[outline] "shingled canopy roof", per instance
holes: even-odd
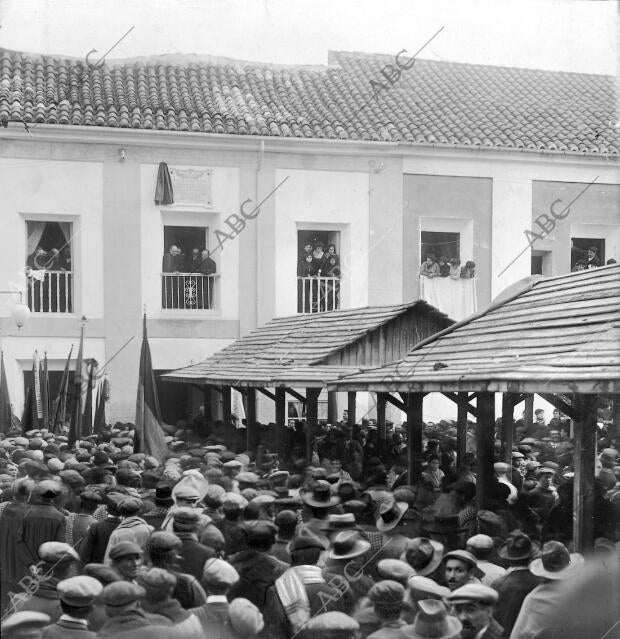
[[[413,348],[405,358],[398,362],[345,377],[328,385],[329,391],[368,390],[389,392],[484,391],[567,393],[620,393],[620,264],[548,278],[535,277],[518,283],[506,291],[485,311],[455,324]]]
[[[618,132],[615,127],[615,84],[612,76],[420,60],[391,84],[381,72],[386,65],[396,66],[395,56],[331,51],[327,67],[269,65],[212,57],[167,55],[104,63],[99,67],[86,65],[83,59],[24,53],[0,49],[0,125],[14,123],[86,126],[239,135],[386,142],[419,145],[524,150],[607,156],[619,154]],[[405,54],[398,61],[409,62]]]
[[[326,361],[329,356],[363,338],[384,325],[413,309],[435,315],[446,326],[453,322],[449,318],[427,303],[422,300],[404,304],[341,310],[312,314],[302,314],[274,319],[200,363],[176,370],[162,376],[162,380],[183,383],[257,387],[287,386],[324,387],[327,381],[342,375],[359,371],[359,367],[327,365]]]

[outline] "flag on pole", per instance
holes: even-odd
[[[23,433],[32,430],[40,429],[40,421],[38,416],[41,409],[39,381],[39,368],[36,350],[33,357],[32,373],[32,384],[27,388],[22,422]]]
[[[40,365],[39,375],[40,381],[40,388],[42,412],[42,426],[47,429],[49,428],[50,416],[51,412],[50,409],[50,395],[49,382],[48,365],[47,354],[45,351],[43,361]]]
[[[53,432],[60,435],[66,419],[69,390],[69,376],[70,362],[73,348],[73,344],[67,358],[60,384],[57,398],[55,403],[55,407],[53,419],[51,426]]]
[[[83,316],[81,326],[80,339],[73,386],[73,397],[71,415],[71,421],[68,439],[71,446],[78,440],[82,438],[83,399],[82,391],[83,379],[83,344],[85,319]]]
[[[94,380],[97,367],[97,362],[94,358],[90,360],[87,388],[86,390],[85,405],[83,419],[83,429],[85,435],[91,435],[93,431],[92,396],[94,387]]]
[[[104,431],[106,427],[105,404],[107,400],[106,393],[106,378],[100,384],[97,398],[97,402],[94,419],[93,430],[93,434],[100,434]]]
[[[41,370],[38,353],[35,349],[33,361],[33,386],[34,390],[33,397],[34,401],[33,410],[33,424],[32,428],[40,428],[43,418],[43,412],[41,386],[40,371]]]
[[[3,351],[0,354],[0,433],[8,434],[11,429],[13,422],[13,415],[10,400],[4,362],[4,356]]]
[[[22,416],[22,431],[25,432],[35,429],[35,425],[33,423],[33,415],[36,420],[36,410],[33,412],[34,397],[32,385],[27,387],[25,398],[24,408]]]
[[[140,359],[139,378],[136,407],[134,451],[154,456],[157,460],[162,461],[167,450],[160,409],[157,394],[149,344],[147,339],[146,314],[143,316],[143,335]]]

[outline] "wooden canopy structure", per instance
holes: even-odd
[[[417,345],[404,357],[390,364],[347,375],[328,384],[328,389],[351,392],[372,391],[388,396],[398,393],[406,406],[409,442],[410,479],[415,480],[421,470],[423,396],[430,392],[442,392],[459,403],[457,451],[464,451],[467,412],[477,416],[478,506],[484,508],[488,485],[492,475],[496,392],[502,393],[502,426],[507,462],[512,451],[514,406],[537,393],[574,420],[575,452],[574,509],[574,538],[577,549],[592,545],[593,484],[595,467],[597,395],[614,395],[614,420],[617,429],[620,416],[617,397],[620,392],[620,264],[550,278],[532,277],[517,283],[502,293],[489,308],[449,327]],[[469,404],[474,397],[478,406]]]
[[[231,414],[231,387],[238,390],[245,396],[248,449],[255,449],[258,443],[258,430],[256,426],[256,392],[260,393],[275,401],[276,451],[285,423],[285,399],[287,393],[306,405],[306,455],[310,457],[313,434],[316,429],[318,414],[318,398],[321,390],[327,388],[328,382],[366,367],[379,366],[404,356],[416,344],[453,324],[452,320],[423,300],[404,304],[359,308],[277,318],[238,340],[202,362],[162,375],[164,381],[196,385],[204,391],[206,409],[213,391],[222,395],[222,420],[229,425]],[[348,417],[350,425],[356,423],[355,392],[348,397]],[[329,421],[337,422],[335,393],[328,393]],[[379,434],[385,436],[385,418]],[[305,395],[298,391],[305,389]]]

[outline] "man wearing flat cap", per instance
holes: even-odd
[[[177,585],[177,579],[175,575],[165,570],[158,568],[151,568],[139,573],[136,581],[145,591],[145,595],[140,606],[145,612],[164,616],[172,622],[175,630],[181,636],[187,639],[201,639],[203,635],[201,625],[197,617],[190,612],[182,608],[178,600],[173,597],[173,592]]]
[[[112,548],[117,544],[123,541],[133,541],[144,549],[149,538],[154,529],[138,514],[142,506],[142,501],[137,497],[126,496],[119,501],[117,507],[122,519],[121,523],[116,527],[110,536],[104,560],[105,562]]]
[[[352,612],[355,600],[346,578],[323,571],[319,564],[327,548],[323,541],[307,529],[302,529],[293,539],[290,546],[292,564],[275,582],[267,591],[265,610],[266,634],[272,639],[285,639],[302,630],[312,616],[327,610],[340,611],[348,614]]]
[[[289,566],[269,554],[270,550],[274,543],[277,530],[274,524],[266,521],[256,520],[245,524],[243,529],[246,538],[247,550],[243,550],[235,555],[231,563],[240,576],[240,580],[231,590],[231,599],[242,597],[248,599],[261,610],[265,607],[267,589],[274,584],[275,581]]]
[[[264,627],[263,616],[251,602],[243,598],[234,599],[237,605],[242,604],[248,613],[248,618],[254,620],[247,635],[243,634],[233,623],[230,612],[232,607],[228,600],[228,594],[232,586],[238,582],[239,576],[235,569],[227,562],[221,559],[214,558],[207,561],[204,565],[202,583],[207,593],[206,603],[199,607],[190,610],[198,619],[201,625],[205,636],[213,636],[219,639],[238,639],[256,634]]]
[[[182,559],[180,560],[179,567],[182,572],[192,574],[196,579],[200,580],[205,562],[209,559],[215,557],[215,551],[199,542],[197,533],[199,524],[200,514],[196,509],[186,508],[176,508],[173,514],[173,533],[181,540],[182,546],[180,553]]]
[[[43,632],[43,639],[94,639],[96,633],[90,630],[88,620],[93,608],[94,602],[103,590],[102,584],[94,578],[86,576],[77,576],[59,582],[57,588],[62,614],[56,623],[46,627]]]
[[[366,638],[368,639],[403,639],[407,636],[402,632],[405,622],[402,618],[402,614],[405,606],[405,595],[406,591],[402,584],[392,580],[382,580],[373,585],[368,594],[368,598],[372,602],[375,614],[380,622],[380,627]]]
[[[140,608],[140,603],[146,593],[142,587],[131,582],[125,581],[118,581],[105,586],[102,593],[102,598],[108,619],[99,631],[97,636],[101,638],[106,637],[113,639],[126,636],[132,639],[143,639],[170,636],[169,630],[172,625],[169,619],[159,615],[147,613]],[[160,626],[167,626],[168,628],[164,634]]]
[[[37,553],[41,544],[50,541],[65,542],[65,516],[55,508],[54,501],[60,494],[62,489],[59,483],[51,480],[45,480],[38,483],[34,488],[31,498],[30,506],[24,515],[18,535],[15,551],[17,560],[21,568],[19,578],[29,574],[29,565],[36,564],[39,558]]]
[[[498,594],[494,589],[480,584],[467,584],[451,592],[446,599],[453,609],[456,616],[462,624],[461,639],[504,639],[504,630],[501,626],[493,617],[494,607],[498,600]]]
[[[23,611],[14,613],[2,620],[0,628],[2,639],[41,639],[42,635],[42,630],[50,623],[50,617],[43,613],[27,611]]]
[[[494,551],[494,544],[493,540],[490,536],[482,534],[478,534],[469,538],[466,543],[466,550],[472,554],[477,560],[477,568],[484,573],[480,578],[483,585],[491,586],[494,581],[505,574],[506,570],[502,567],[490,561]]]
[[[112,547],[109,554],[109,563],[119,574],[123,580],[134,582],[143,564],[143,550],[139,545],[132,541],[122,541]]]
[[[442,559],[445,582],[449,589],[453,591],[468,583],[481,584],[474,573],[477,566],[476,558],[469,552],[464,550],[455,550],[445,554]]]
[[[37,567],[39,574],[44,575],[46,579],[34,583],[36,589],[31,595],[24,593],[24,598],[14,601],[15,611],[24,610],[42,612],[49,615],[52,622],[56,621],[62,613],[57,585],[61,581],[68,577],[73,567],[77,564],[79,557],[76,551],[66,543],[53,541],[43,543],[39,548]]]

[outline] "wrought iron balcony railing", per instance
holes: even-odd
[[[334,277],[297,277],[297,313],[314,313],[326,311],[336,310],[340,308],[340,292],[341,282],[340,278]]]
[[[207,310],[216,308],[216,284],[219,274],[213,274],[207,275],[199,273],[161,273],[162,299],[162,309]]]

